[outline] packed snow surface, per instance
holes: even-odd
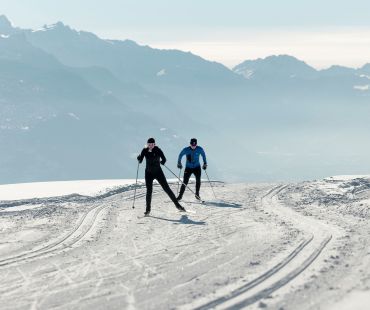
[[[40,182],[4,185],[0,185],[0,200],[15,200],[37,198],[51,197],[75,194],[90,196],[96,195],[102,192],[106,192],[113,188],[119,187],[135,183],[136,180],[127,179],[123,180],[95,180],[73,181],[45,182]]]
[[[205,203],[197,202],[190,191],[186,192],[181,203],[189,212],[179,213],[158,184],[154,186],[151,217],[143,217],[145,206],[145,187],[141,180],[137,186],[134,206],[135,180],[113,180],[37,183],[0,186],[0,309],[262,309],[368,309],[370,297],[370,176],[338,176],[320,180],[289,184],[227,184],[220,182],[202,182],[201,195]],[[176,192],[179,184],[171,182],[172,189]]]

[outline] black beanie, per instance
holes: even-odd
[[[149,138],[147,141],[147,143],[155,143],[155,139],[153,138]]]
[[[197,139],[196,138],[192,138],[190,141],[190,144],[193,145],[197,145]]]

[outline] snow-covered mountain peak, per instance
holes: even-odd
[[[71,28],[63,23],[59,21],[59,22],[52,24],[48,24],[50,25],[45,24],[41,29],[35,30],[37,31],[41,31],[58,30],[71,30]]]
[[[265,77],[283,77],[290,78],[297,77],[310,78],[316,75],[317,71],[313,68],[302,61],[292,56],[288,55],[274,55],[264,58],[260,58],[253,60],[247,60],[233,68],[234,72],[243,76],[248,79],[252,78]]]
[[[65,24],[64,23],[59,21],[59,22],[52,24],[47,24],[42,27],[42,28],[34,30],[30,33],[34,33],[35,35],[43,37],[46,36],[46,40],[56,39],[59,40],[67,39],[67,40],[72,38],[74,40],[76,36],[82,36],[86,38],[94,39],[94,40],[98,38],[95,34],[88,32],[82,31],[78,31]]]
[[[5,15],[0,15],[0,34],[7,35],[8,35],[14,32],[14,28],[13,28],[11,23]]]
[[[12,27],[11,23],[8,18],[4,15],[0,15],[0,27],[3,26]]]
[[[304,62],[300,60],[293,56],[288,55],[284,54],[279,54],[281,55],[272,55],[265,58],[264,60],[271,63],[281,63],[285,64],[290,63],[300,63]]]

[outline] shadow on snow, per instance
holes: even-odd
[[[242,205],[237,203],[221,202],[207,202],[207,200],[204,204],[208,206],[222,207],[225,208],[241,208],[242,206]]]
[[[241,204],[235,203],[224,202],[218,201],[220,202],[210,201],[206,201],[203,203],[196,201],[182,201],[186,204],[199,204],[200,206],[204,205],[206,206],[210,206],[226,208],[241,208],[242,206]]]
[[[154,216],[149,216],[153,218],[162,220],[175,223],[176,224],[182,224],[199,225],[204,225],[207,223],[203,221],[195,221],[191,219],[189,219],[188,215],[182,215],[180,219],[177,220],[160,217]]]

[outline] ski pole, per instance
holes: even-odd
[[[210,185],[214,195],[215,199],[217,200],[213,187],[207,172],[208,171],[204,170],[206,174]]]
[[[194,191],[186,184],[182,181],[181,180],[172,170],[165,165],[164,165],[179,181],[195,195],[196,195]]]
[[[178,182],[177,193],[178,196],[179,192],[180,182]],[[180,170],[178,179],[182,178],[181,177],[181,174],[182,168]]]
[[[134,203],[135,205],[136,192],[137,186],[138,174],[139,170],[139,166],[140,162],[139,161],[137,167],[136,180],[135,185],[134,196],[132,208],[133,209],[135,208]]]

